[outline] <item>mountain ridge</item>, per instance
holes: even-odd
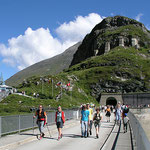
[[[58,73],[69,67],[70,64],[72,60],[74,54],[78,47],[81,43],[82,42],[79,42],[74,45],[70,47],[62,53],[51,58],[41,61],[26,68],[17,73],[5,81],[7,85],[16,86],[22,82],[23,82],[23,80],[28,78],[32,76],[42,76],[50,74],[53,75]]]

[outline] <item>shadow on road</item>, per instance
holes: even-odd
[[[63,134],[63,137],[76,138],[81,138],[81,135],[71,134]],[[95,138],[95,136],[90,136],[87,138]]]
[[[56,138],[46,137],[42,137],[45,139],[54,140],[59,140]]]
[[[71,134],[63,134],[63,138],[64,137],[77,138],[81,138],[81,135]]]
[[[25,133],[20,133],[20,135],[24,135],[33,136],[37,136],[39,134],[35,134]]]
[[[36,134],[24,133],[19,134],[21,135],[34,136],[38,137],[37,138],[38,140],[40,135],[38,134]],[[45,137],[47,136],[44,137],[42,137],[46,139],[57,140],[57,138]]]

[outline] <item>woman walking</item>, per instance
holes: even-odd
[[[59,106],[57,112],[56,113],[55,120],[58,131],[58,139],[59,141],[62,137],[62,129],[65,122],[65,115],[61,108],[61,106]]]
[[[110,122],[111,110],[108,104],[106,111],[106,115],[105,115],[107,118],[107,122]]]
[[[99,138],[100,122],[102,120],[102,116],[100,112],[100,108],[96,108],[96,113],[94,115],[93,120],[96,131],[96,138]]]
[[[121,119],[121,114],[122,112],[120,103],[117,104],[116,113],[115,111],[117,125],[120,125]]]

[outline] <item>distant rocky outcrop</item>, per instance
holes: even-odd
[[[60,72],[69,67],[73,58],[73,55],[76,51],[81,43],[82,42],[80,42],[69,48],[64,52],[63,53],[53,57],[54,58],[47,59],[43,61],[37,63],[17,73],[8,79],[6,82],[7,85],[16,86],[24,81],[24,79],[26,79],[32,76],[37,76],[52,75],[56,74]]]
[[[118,46],[127,47],[134,47],[138,49],[141,47],[147,48],[150,47],[150,33],[143,24],[135,20],[126,17],[120,16],[117,16],[113,17],[109,17],[104,19],[101,23],[97,24],[91,32],[91,33],[86,36],[76,52],[71,63],[71,66],[81,62],[82,61],[90,57],[98,55],[101,55],[108,52],[112,49]]]

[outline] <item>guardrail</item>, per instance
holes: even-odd
[[[0,138],[3,135],[9,134],[17,132],[21,133],[20,132],[27,129],[31,129],[35,127],[37,127],[36,120],[37,119],[33,119],[33,115],[31,114],[27,115],[22,115],[6,116],[0,116]],[[74,119],[78,119],[80,114],[79,111],[80,110],[66,110],[64,111],[66,120]],[[55,123],[55,112],[48,112],[47,115],[47,123],[50,125]]]
[[[150,148],[150,142],[147,137],[144,130],[141,125],[140,123],[132,112],[129,112],[128,117],[129,115],[130,122],[133,132],[134,137],[136,141],[136,144],[137,150],[149,150]]]

